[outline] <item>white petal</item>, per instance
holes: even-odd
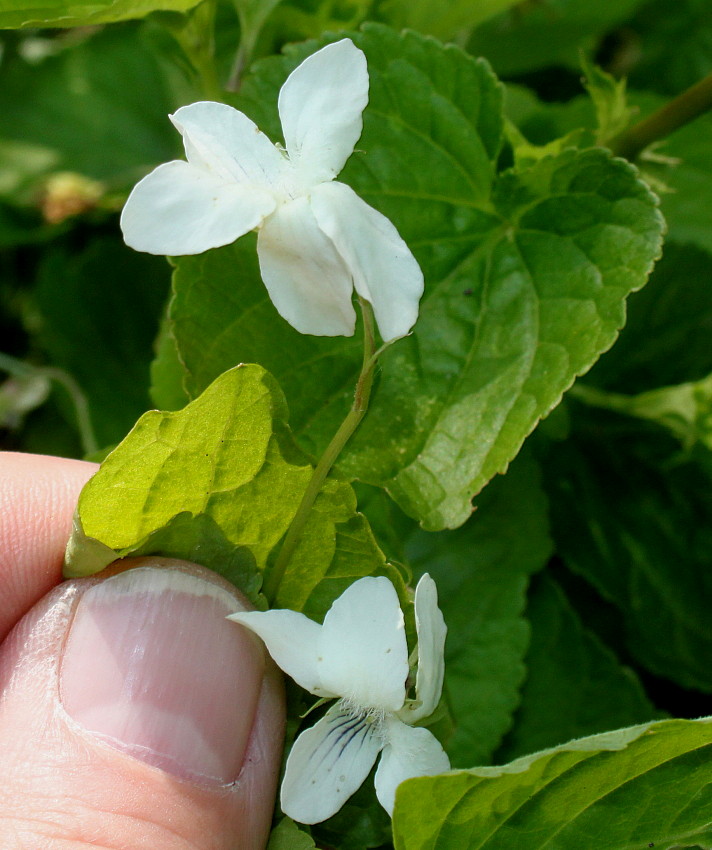
[[[310,195],[311,205],[320,228],[333,242],[352,274],[356,291],[372,305],[381,336],[386,342],[407,334],[417,319],[420,299],[424,287],[423,276],[419,265],[392,223],[387,218],[364,202],[351,188],[341,183],[333,182],[315,186]]]
[[[232,243],[239,237],[258,226],[275,207],[275,202],[271,194],[251,187],[226,182],[203,170],[181,161],[174,161],[160,166],[140,181],[133,189],[122,211],[121,226],[126,244],[137,250],[154,254],[177,255],[199,254],[209,249]]]
[[[302,733],[295,742],[288,758],[281,790],[281,805],[283,812],[296,821],[309,824],[318,823],[333,815],[360,786],[367,776],[383,743],[379,726],[362,717],[355,717],[337,702],[315,726]]]
[[[350,275],[334,246],[318,227],[307,200],[303,197],[282,205],[265,223],[259,234],[257,247],[262,277],[272,301],[280,315],[296,329],[302,333],[324,336],[352,335],[355,327],[355,313],[352,302],[353,283]]]
[[[290,75],[280,91],[278,105],[287,150],[291,161],[303,174],[305,179],[310,185],[335,178],[345,164],[362,132],[362,112],[368,101],[369,79],[365,55],[347,38],[316,51],[301,63]]]
[[[416,697],[417,701],[412,709],[407,706],[398,714],[405,722],[413,723],[432,714],[438,704],[442,690],[444,671],[444,648],[447,631],[443,616],[438,606],[437,589],[435,583],[428,574],[423,574],[416,588],[414,605],[418,640],[418,664],[416,680]]]
[[[170,118],[183,137],[186,154],[190,163],[208,170],[223,179],[264,188],[277,188],[287,160],[269,139],[246,115],[225,104],[205,101],[195,103],[178,109]]]
[[[324,697],[333,697],[338,695],[322,688],[319,672],[319,635],[322,627],[300,613],[285,609],[262,612],[243,612],[232,614],[228,618],[250,629],[262,639],[276,664],[302,687],[312,693]]]
[[[403,616],[397,595],[392,583],[385,577],[365,577],[352,584],[334,603],[325,618],[320,637],[320,655],[323,659],[320,670],[323,686],[361,707],[396,711],[402,707],[405,696],[405,684],[408,673],[408,655]]]
[[[438,740],[425,728],[408,726],[394,718],[387,718],[386,734],[387,739],[375,777],[376,794],[381,804],[392,816],[396,789],[401,782],[413,777],[440,774],[450,769],[449,760]]]

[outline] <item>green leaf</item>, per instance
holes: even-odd
[[[54,150],[39,145],[2,139],[0,143],[0,163],[2,167],[0,174],[0,197],[4,200],[17,201],[29,191],[37,178],[53,169],[57,165],[58,155]]]
[[[182,411],[174,413],[147,412],[81,491],[74,531],[68,546],[66,573],[73,576],[94,573],[116,557],[147,551],[152,535],[171,533],[164,529],[172,523],[184,524],[186,516],[210,518],[232,546],[243,546],[257,569],[264,570],[268,554],[284,533],[311,472],[307,464],[296,460],[286,427],[286,404],[274,380],[259,367],[240,367],[219,378],[205,393]]]
[[[668,239],[679,243],[695,245],[712,254],[712,165],[708,140],[712,131],[712,115],[708,113],[699,116],[643,152],[638,160],[644,175],[660,195],[662,211],[668,225]],[[666,105],[668,98],[645,91],[632,90],[629,94],[630,101],[639,112],[638,118],[642,119]],[[570,119],[577,120],[573,114]]]
[[[469,850],[630,850],[653,847],[657,850],[676,850],[697,845],[712,848],[712,796],[708,793],[712,777],[712,719],[672,720],[643,725],[578,740],[558,748],[502,766],[408,780],[398,788],[393,825],[396,850],[448,850],[465,847]]]
[[[469,0],[447,0],[435,3],[430,0],[386,0],[380,7],[379,12],[390,25],[399,28],[410,28],[422,33],[434,36],[443,41],[460,40],[476,26],[517,4],[518,0],[482,0],[474,4]]]
[[[310,850],[316,846],[311,836],[301,830],[290,818],[284,817],[271,832],[267,848],[267,850]]]
[[[149,366],[159,318],[168,290],[169,276],[165,261],[131,251],[115,238],[97,237],[82,251],[59,248],[45,252],[38,274],[37,301],[41,319],[38,335],[39,344],[49,353],[53,363],[73,375],[87,396],[90,416],[99,445],[117,443],[151,404],[148,394]]]
[[[712,253],[712,161],[710,157],[708,140],[712,132],[712,115],[705,113],[642,153],[639,162],[643,176],[660,195],[661,208],[668,226],[668,240],[682,244],[690,244]],[[598,132],[599,124],[593,102],[587,97],[577,97],[565,104],[542,103],[528,90],[517,87],[507,87],[507,115],[517,123],[525,136],[540,145],[553,144],[563,136],[586,129],[593,138]],[[628,101],[637,112],[636,119],[641,120],[665,105],[667,99],[651,93],[638,90],[628,90]]]
[[[524,614],[529,575],[544,566],[553,548],[548,533],[547,499],[541,487],[539,467],[525,450],[514,462],[505,476],[496,479],[477,500],[475,513],[466,525],[456,531],[433,534],[418,531],[406,540],[406,554],[417,572],[429,572],[437,582],[440,603],[448,628],[446,647],[445,692],[455,725],[455,732],[447,747],[452,763],[458,766],[487,763],[511,724],[525,672],[524,659],[529,640],[529,630]]]
[[[179,412],[148,411],[106,460],[81,493],[65,567],[67,576],[88,575],[101,569],[117,557],[139,554],[169,554],[215,567],[222,556],[231,577],[260,604],[256,596],[261,577],[292,518],[311,474],[311,467],[294,445],[286,425],[287,407],[275,380],[259,366],[241,366],[221,376],[197,399]],[[401,575],[386,563],[364,518],[357,513],[354,493],[348,484],[329,478],[316,503],[276,599],[277,606],[302,610],[314,619],[323,616],[333,600],[358,576],[374,574],[388,575],[404,596]]]
[[[18,0],[5,0],[0,11],[0,29],[7,29],[37,27],[67,27],[92,26],[145,17],[152,12],[162,10],[184,12],[196,5],[201,0],[90,0]]]
[[[544,0],[536,3],[518,4],[516,8],[497,17],[477,28],[468,44],[468,51],[487,58],[498,73],[509,76],[548,67],[565,65],[578,71],[579,50],[583,47],[594,48],[602,36],[626,19],[634,10],[643,5],[644,0],[622,0],[613,4],[607,0]]]
[[[516,757],[558,745],[568,740],[654,719],[658,714],[647,698],[638,679],[630,668],[622,666],[613,653],[593,633],[586,630],[557,583],[545,574],[535,581],[527,608],[527,616],[531,625],[531,642],[526,659],[527,677],[522,693],[522,702],[515,718],[515,724],[497,755],[498,762],[510,761]]]
[[[661,195],[662,209],[669,226],[669,239],[682,243],[690,243],[712,254],[712,160],[710,156],[709,139],[712,132],[712,114],[702,116],[674,133],[659,146],[643,163],[646,171],[662,181],[668,190]],[[644,107],[643,114],[649,113],[655,105],[662,105],[665,101],[638,96],[634,99]]]
[[[256,567],[254,556],[248,547],[236,544],[227,539],[217,522],[208,514],[193,514],[185,512],[176,515],[164,526],[148,534],[140,544],[125,552],[133,557],[156,555],[181,559],[197,563],[220,574],[241,590],[260,608],[266,608],[266,601],[259,593],[262,582],[261,574]],[[112,551],[112,560],[116,557]]]
[[[712,692],[712,632],[709,613],[712,608],[712,583],[709,567],[709,554],[712,549],[712,514],[709,494],[712,489],[712,467],[680,456],[679,445],[657,427],[612,414],[578,408],[571,440],[551,446],[546,462],[549,473],[546,481],[551,501],[552,531],[560,554],[567,566],[585,579],[607,601],[620,610],[622,627],[629,652],[646,668],[687,688]]]
[[[674,5],[665,0],[648,0],[628,23],[639,53],[631,69],[630,81],[632,86],[674,96],[693,84],[712,71],[712,22],[708,0],[678,0]]]
[[[395,223],[423,266],[427,287],[414,333],[390,348],[382,358],[382,371],[369,414],[338,463],[341,474],[387,488],[404,510],[431,530],[460,525],[471,514],[471,498],[514,457],[535,424],[555,406],[576,375],[583,372],[612,344],[623,321],[626,294],[642,285],[659,248],[662,223],[652,196],[629,166],[598,149],[563,152],[523,170],[495,174],[502,135],[501,92],[485,64],[412,33],[400,36],[382,27],[369,26],[352,38],[368,55],[371,88],[362,139],[341,177]],[[317,456],[326,445],[348,410],[359,366],[360,344],[352,340],[313,338],[297,334],[276,314],[261,283],[251,235],[226,248],[177,261],[170,316],[180,355],[188,370],[187,389],[196,394],[223,370],[240,361],[259,362],[276,375],[288,396],[294,429],[304,447]],[[287,57],[259,63],[256,75],[245,81],[240,106],[277,139],[276,96],[287,73],[313,45]]]
[[[599,361],[586,379],[586,383],[610,391],[632,394],[655,389],[662,386],[682,384],[699,381],[712,371],[712,255],[690,246],[681,246],[668,241],[661,259],[644,289],[629,300],[627,322],[614,348]]]
[[[173,158],[179,150],[179,142],[166,117],[176,107],[158,60],[143,43],[140,32],[135,26],[124,25],[95,33],[76,44],[32,64],[15,55],[8,58],[0,70],[0,114],[12,115],[12,121],[3,122],[1,134],[3,141],[32,146],[42,151],[47,170],[71,171],[99,179],[128,183],[141,176],[146,166]]]
[[[165,410],[179,410],[190,400],[184,388],[185,369],[179,357],[175,340],[168,320],[165,315],[161,323],[155,346],[155,357],[151,364],[150,371],[150,396],[156,407]]]

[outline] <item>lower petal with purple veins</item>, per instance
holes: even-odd
[[[382,724],[365,713],[354,713],[340,700],[312,727],[301,734],[295,742],[288,758],[281,793],[281,808],[289,817],[302,823],[318,823],[332,816],[360,786],[368,775],[383,744]]]

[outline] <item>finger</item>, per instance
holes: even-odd
[[[11,634],[0,652],[0,683],[5,691],[0,706],[0,846],[77,850],[89,847],[176,850],[255,850],[265,845],[272,814],[284,723],[281,679],[258,642],[224,616],[246,607],[228,583],[202,568],[166,559],[142,559],[135,568],[106,579],[91,578],[64,583],[36,606]]]
[[[91,463],[54,457],[4,452],[0,452],[0,587],[0,641],[4,638],[11,627],[30,607],[59,582],[64,551],[71,528],[72,515],[82,486],[98,467]]]

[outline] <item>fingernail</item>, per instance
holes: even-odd
[[[135,568],[114,576],[90,587],[79,601],[67,640],[60,668],[60,697],[66,712],[79,724],[110,745],[182,779],[228,784],[238,778],[253,723],[264,671],[264,655],[248,634],[224,617],[244,608],[234,596],[217,584],[175,568]]]

